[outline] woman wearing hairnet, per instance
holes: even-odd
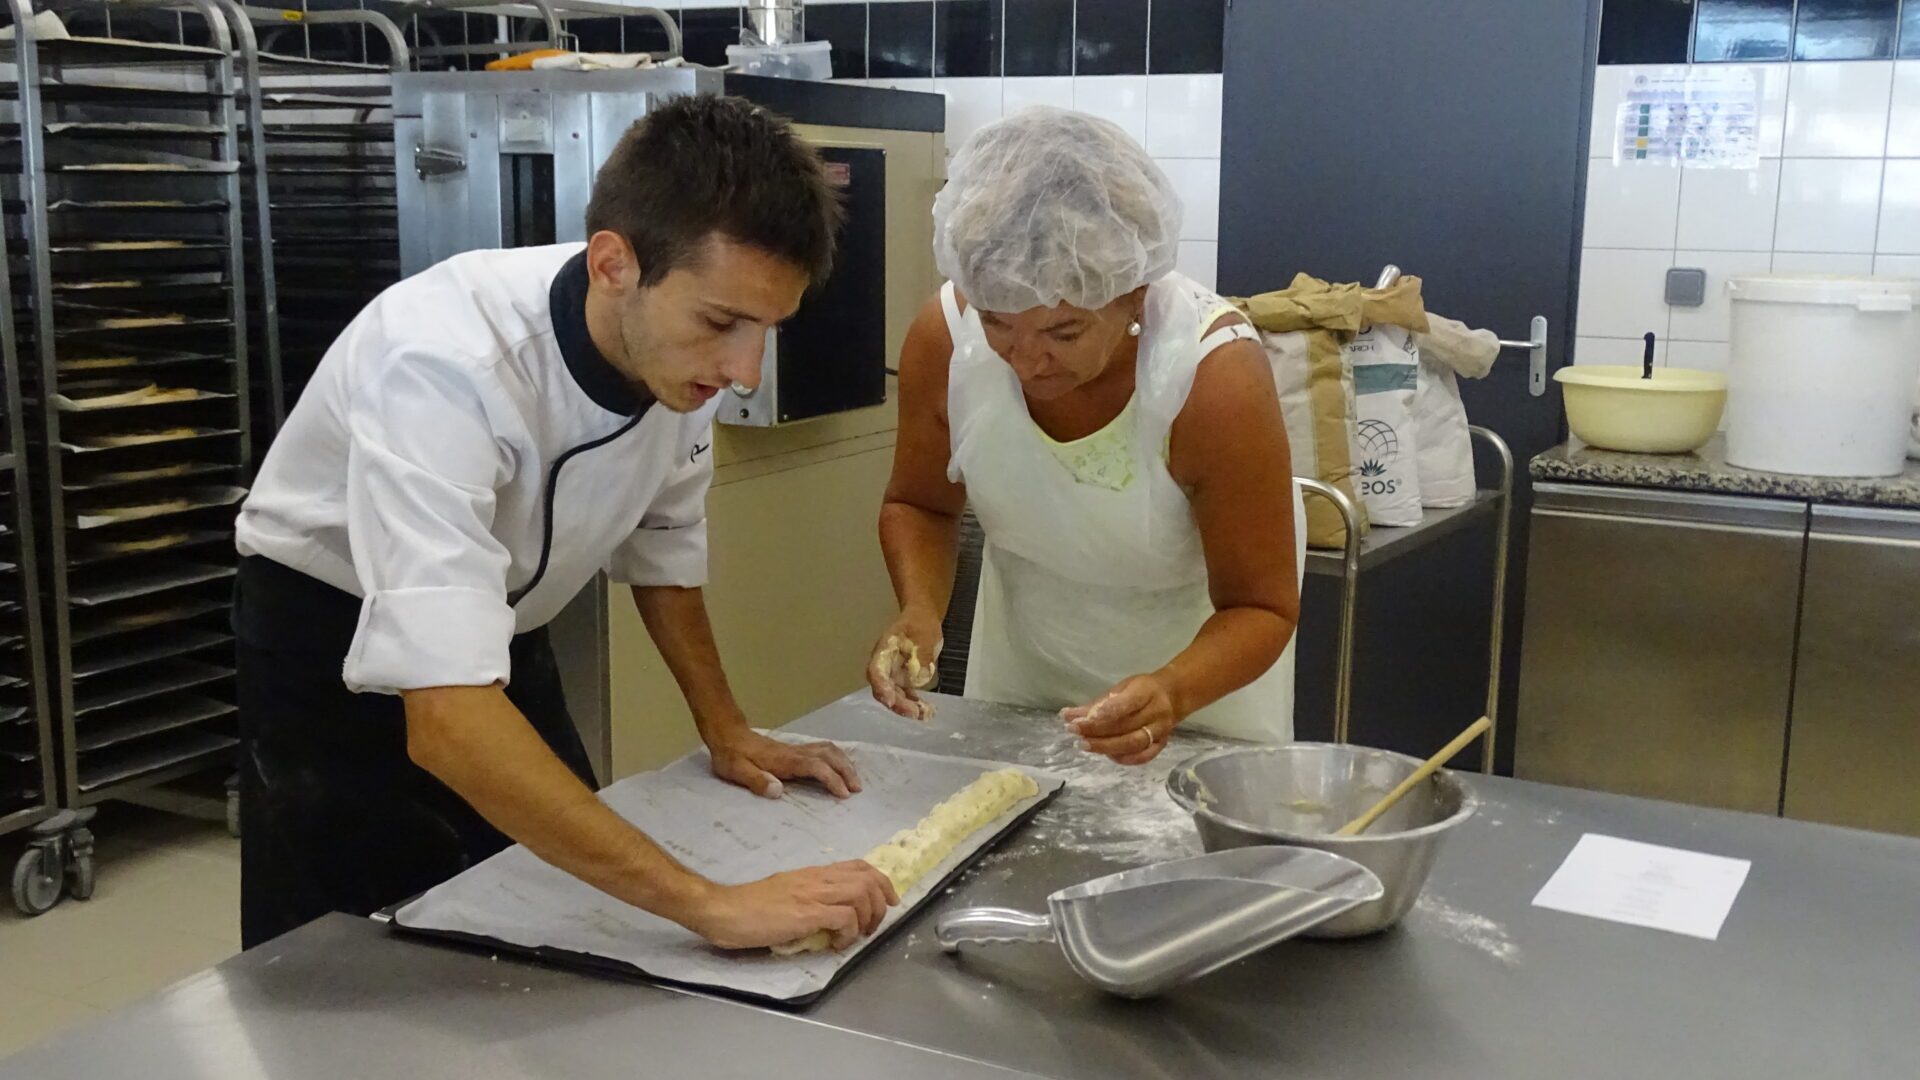
[[[1054,709],[1089,749],[1128,765],[1151,761],[1182,722],[1224,734],[1276,742],[1291,738],[1292,662],[1305,532],[1271,368],[1251,326],[1218,295],[1173,271],[1182,211],[1167,179],[1144,151],[1111,122],[1064,110],[1035,107],[984,128],[962,146],[935,206],[937,264],[949,283],[925,305],[908,333],[900,363],[900,430],[879,531],[901,612],[877,646],[868,673],[876,699],[902,715],[923,719],[932,712],[915,691],[930,685],[955,571],[958,517],[971,502],[985,533],[985,561],[970,648],[967,696]]]

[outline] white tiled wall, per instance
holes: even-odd
[[[1166,171],[1182,198],[1185,210],[1178,270],[1212,288],[1217,277],[1223,76],[1219,74],[915,79],[849,79],[840,81],[943,94],[947,99],[947,141],[950,155],[977,128],[1029,105],[1048,105],[1081,110],[1113,120],[1144,145]],[[740,0],[678,0],[681,8],[736,7]],[[1914,141],[1920,144],[1920,125],[1915,125]],[[1920,104],[1920,84],[1915,85],[1916,104]]]
[[[1073,109],[1112,121],[1126,131],[1134,141],[1146,147],[1148,141],[1148,76],[1143,74],[1077,78],[1073,80]],[[1215,129],[1217,139],[1218,126],[1216,122]]]
[[[1623,89],[1637,72],[1684,73],[1683,68],[1601,67],[1597,79],[1590,155],[1575,363],[1638,363],[1645,331],[1654,331],[1663,342],[1655,356],[1659,364],[1724,369],[1729,326],[1724,287],[1731,276],[1771,272],[1866,274],[1920,277],[1920,61],[1892,62],[1808,62],[1748,65],[1761,86],[1760,162],[1753,169],[1685,168],[1658,162],[1615,161],[1613,154],[1615,119]],[[1706,305],[1670,308],[1663,300],[1665,271],[1672,266],[1699,267],[1708,273]]]
[[[951,154],[978,128],[1029,105],[1049,105],[1085,111],[1114,121],[1145,146],[1160,164],[1183,199],[1184,213],[1178,270],[1212,288],[1217,276],[1223,79],[1222,75],[1178,75],[842,80],[944,94],[947,100],[947,142]]]

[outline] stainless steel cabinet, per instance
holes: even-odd
[[[1795,626],[1808,513],[1806,503],[1541,483],[1535,486],[1514,775],[1528,779],[1770,814],[1778,813],[1794,662]]]
[[[1788,816],[1843,825],[1920,835],[1920,512],[1815,506],[1807,545],[1803,611],[1784,808]]]

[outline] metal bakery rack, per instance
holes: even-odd
[[[550,47],[650,50],[658,60],[680,55],[680,29],[671,17],[655,9],[579,0],[497,3],[490,0],[432,0],[372,10],[307,11],[303,0],[283,9],[217,0],[233,22],[240,87],[243,172],[254,352],[254,417],[260,445],[278,429],[329,345],[376,294],[401,278],[390,73],[423,66],[465,65]]]
[[[411,53],[400,26],[379,12],[356,10],[313,12],[249,6],[219,0],[232,22],[239,53],[243,187],[247,238],[248,290],[253,324],[255,423],[263,442],[276,431],[330,344],[367,302],[400,277],[390,73],[408,68]],[[317,49],[313,31],[338,27],[352,32]]]
[[[72,26],[21,0],[7,0],[15,33],[4,54],[10,73],[5,212],[26,429],[38,523],[38,573],[58,806],[72,810],[158,791],[159,786],[213,768],[231,771],[235,746],[232,636],[226,620],[235,561],[231,525],[251,460],[236,88],[229,23],[211,0],[179,0],[165,7],[126,0],[74,10]],[[195,23],[209,45],[116,37],[115,20],[134,28]],[[89,869],[65,875],[77,896],[91,887]]]
[[[423,64],[447,60],[480,61],[545,50],[629,53],[648,52],[658,61],[682,55],[683,41],[679,25],[671,15],[657,8],[598,0],[528,0],[521,2],[494,0],[414,0],[406,5],[418,13],[421,27],[433,26],[432,15],[454,13],[489,19],[497,31],[458,43],[446,42],[443,34],[416,47],[415,55]]]
[[[4,362],[4,415],[0,415],[5,437],[0,437],[0,835],[33,828],[34,838],[11,870],[11,888],[23,910],[51,906],[63,887],[62,843],[84,823],[56,813],[54,749],[47,705],[44,663],[39,641],[39,596],[34,584],[37,567],[20,388],[20,356],[16,347],[13,297],[9,288],[6,304],[0,306],[0,356]],[[7,236],[0,232],[0,262],[8,256]]]
[[[231,774],[237,741],[230,589],[236,569],[232,524],[258,450],[283,421],[327,347],[372,296],[400,277],[390,72],[414,66],[464,66],[547,47],[679,55],[679,27],[660,11],[582,0],[448,0],[334,11],[252,6],[236,0],[50,0],[5,0],[11,23],[0,34],[0,182],[5,222],[7,397],[0,451],[0,833],[36,830],[14,878],[16,903],[34,913],[92,890],[92,808],[109,798],[237,819],[218,781]],[[212,794],[186,786],[213,773]]]

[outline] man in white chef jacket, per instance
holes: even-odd
[[[584,749],[566,710],[545,626],[600,570],[629,585],[650,634],[683,691],[720,777],[775,798],[786,780],[811,780],[844,798],[861,787],[846,757],[830,743],[793,747],[754,732],[728,690],[701,595],[708,567],[704,502],[713,471],[711,426],[717,396],[732,383],[757,386],[765,331],[795,311],[806,287],[828,273],[841,210],[819,158],[778,118],[735,97],[676,98],[629,130],[598,176],[587,212],[588,243],[466,253],[382,292],[333,343],[273,446],[237,522],[241,567],[235,605],[243,750],[243,940],[250,947],[333,910],[365,914],[435,885],[516,840],[561,869],[724,947],[759,947],[830,929],[841,946],[875,927],[895,898],[885,877],[861,861],[794,871],[743,885],[716,885],[687,869],[594,798]]]

